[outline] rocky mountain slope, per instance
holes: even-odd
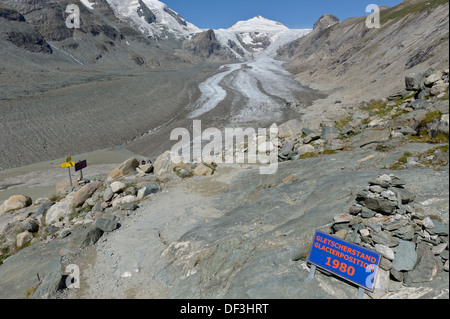
[[[307,124],[294,119],[279,126],[277,149],[279,161],[278,171],[271,175],[260,175],[258,165],[216,164],[207,158],[202,164],[174,163],[168,153],[161,154],[153,163],[141,163],[140,159],[130,158],[106,175],[92,175],[71,187],[66,183],[60,183],[54,196],[33,201],[25,196],[12,196],[0,206],[0,298],[256,298],[270,299],[355,298],[358,288],[328,273],[318,272],[312,282],[305,283],[311,266],[306,261],[316,229],[379,252],[382,256],[374,291],[365,293],[363,298],[382,299],[448,298],[449,149],[448,70],[428,70],[405,80],[407,95],[387,98],[351,110],[351,118],[347,123],[325,120],[320,131],[310,130]],[[250,143],[256,143],[259,151],[267,136],[256,134],[249,137],[249,141],[223,151],[222,157],[231,152],[237,156],[245,154]],[[67,283],[68,265],[76,265],[80,271],[80,287],[75,289]],[[427,91],[426,100],[413,98]],[[437,85],[446,83],[447,89],[437,90]]]
[[[332,117],[333,111],[340,112],[342,105],[360,101],[362,96],[367,100],[383,97],[401,90],[404,77],[408,74],[428,67],[443,68],[448,64],[449,7],[447,1],[406,0],[397,6],[381,10],[381,29],[370,29],[366,27],[366,17],[350,18],[337,24],[336,18],[331,20],[336,24],[326,23],[326,28],[318,24],[311,33],[285,46],[278,51],[278,58],[289,62],[289,69],[302,84],[330,92],[329,99],[317,102],[316,108],[327,107]],[[333,106],[337,100],[344,103]],[[315,111],[311,109],[307,112],[312,115]]]

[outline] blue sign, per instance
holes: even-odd
[[[75,164],[75,171],[79,171],[87,167],[87,160],[83,160],[85,161],[81,161]]]
[[[308,258],[308,262],[326,270],[363,288],[367,290],[373,291],[376,276],[381,258],[380,254],[354,244],[324,233],[316,231],[310,253]]]

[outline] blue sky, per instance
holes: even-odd
[[[210,28],[214,29],[231,27],[235,22],[242,20],[247,20],[257,15],[261,15],[269,19],[281,22],[290,28],[311,28],[320,16],[326,13],[336,15],[341,21],[351,17],[368,15],[365,12],[366,6],[370,4],[393,6],[403,2],[399,0],[307,0],[220,0],[161,0],[170,8],[179,13],[183,18],[201,28]]]

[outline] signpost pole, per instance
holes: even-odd
[[[316,266],[312,264],[311,267],[310,272],[308,278],[304,281],[307,283],[311,282],[313,279],[315,275],[316,270]]]
[[[73,187],[72,180],[71,176],[70,167],[68,167],[69,175],[70,183],[71,187]]]
[[[356,299],[363,299],[365,291],[363,288],[359,287],[358,294]]]

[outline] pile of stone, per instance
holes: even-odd
[[[382,255],[378,283],[383,293],[399,290],[404,286],[409,286],[414,283],[430,282],[443,270],[449,272],[449,228],[435,215],[426,216],[422,213],[416,212],[414,208],[414,195],[404,187],[404,182],[396,176],[384,174],[369,182],[369,185],[357,194],[356,203],[349,208],[349,212],[335,216],[331,231],[334,236],[376,251]]]
[[[135,158],[130,158],[112,170],[108,176],[96,176],[74,181],[71,187],[69,181],[62,181],[56,185],[57,193],[50,198],[40,198],[34,204],[31,198],[21,195],[13,196],[0,205],[0,264],[9,256],[31,244],[50,241],[57,238],[73,237],[80,248],[95,244],[105,232],[111,232],[119,228],[121,219],[125,217],[138,208],[140,202],[161,191],[160,181],[173,176],[186,177],[212,175],[217,167],[214,163],[191,164],[187,163],[175,163],[169,151],[162,154],[153,164],[149,161],[140,162]]]
[[[442,71],[437,71],[432,68],[430,68],[424,72],[420,73],[412,73],[405,77],[405,81],[406,91],[409,92],[404,94],[410,94],[410,92],[414,92],[417,99],[423,100],[431,96],[437,96],[448,90],[449,86],[449,69]]]

